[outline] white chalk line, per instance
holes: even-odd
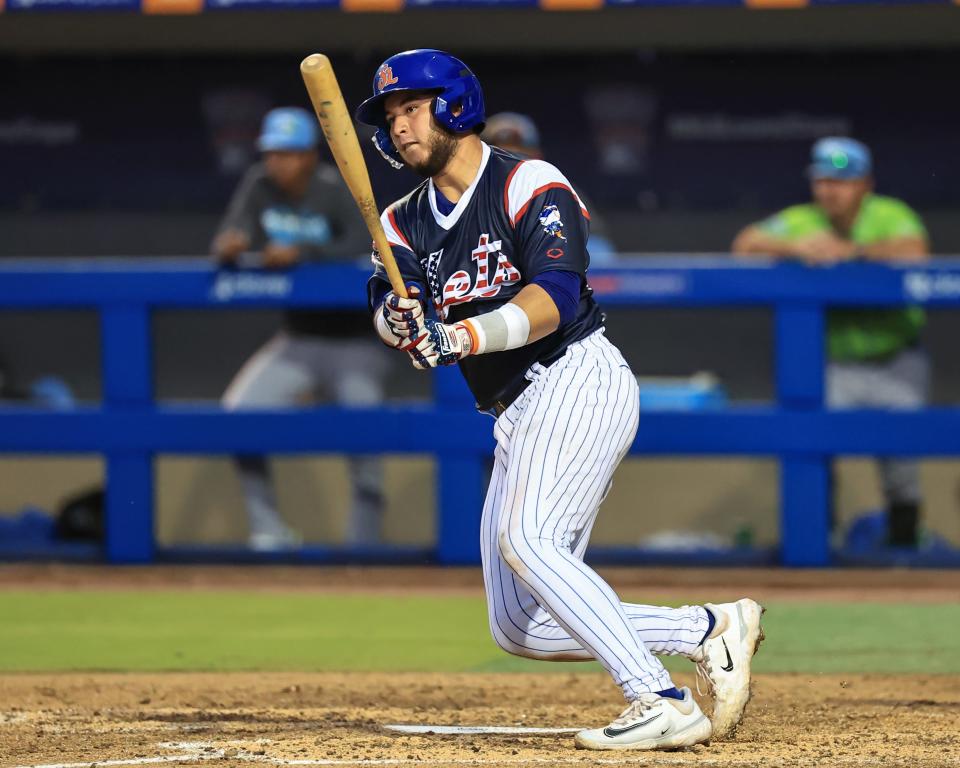
[[[216,747],[210,742],[163,742],[156,745],[163,749],[177,750],[182,754],[137,758],[14,766],[13,768],[110,768],[114,767],[231,760],[280,766],[411,766],[452,765],[457,766],[522,765],[581,766],[586,764],[610,766],[637,765],[640,760],[645,767],[689,765],[692,760],[699,766],[778,768],[802,765],[818,766],[824,764],[822,758],[815,756],[799,758],[768,757],[740,758],[732,756],[724,759],[712,758],[700,753],[681,752],[675,753],[635,752],[622,758],[600,757],[593,751],[568,756],[531,757],[404,759],[392,758],[338,759],[288,759],[252,753],[229,745],[250,744],[266,745],[276,742],[266,739],[253,741],[225,742],[225,747]],[[828,764],[832,766],[842,765],[863,768],[878,766],[886,768],[913,768],[917,763],[916,758],[899,760],[886,758],[868,759],[858,756],[831,756]],[[937,765],[960,766],[960,758],[938,756]],[[534,732],[553,731],[558,729],[529,729]]]
[[[692,760],[699,766],[757,766],[762,768],[804,765],[817,766],[825,764],[821,758],[816,757],[796,759],[770,758],[747,761],[735,759],[721,760],[706,758],[699,754],[671,757],[634,752],[631,758],[616,759],[592,757],[593,753],[580,757],[465,759],[341,759],[286,759],[240,753],[228,756],[224,750],[216,750],[212,752],[116,760],[101,760],[67,763],[18,766],[13,768],[109,768],[113,766],[132,766],[165,763],[186,763],[219,760],[234,760],[265,763],[281,766],[391,766],[396,765],[419,766],[442,765],[471,766],[498,765],[603,765],[607,766],[636,765],[641,762],[645,767],[689,765]],[[879,766],[886,768],[911,768],[917,764],[915,759],[896,761],[830,757],[828,765],[845,765],[866,767]],[[960,765],[960,760],[938,757],[938,765]]]
[[[211,752],[209,757],[203,757],[192,755],[158,756],[154,757],[108,760],[89,760],[82,762],[72,763],[44,764],[29,766],[14,766],[14,768],[91,768],[95,767],[144,765],[162,763],[193,762],[202,759],[222,759],[224,755],[216,755]]]

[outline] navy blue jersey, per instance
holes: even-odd
[[[433,181],[428,180],[385,210],[381,219],[404,282],[413,281],[424,287],[440,321],[453,323],[495,310],[511,300],[539,274],[550,270],[573,271],[581,276],[579,305],[574,319],[543,339],[520,348],[463,358],[459,365],[480,409],[485,410],[518,385],[528,367],[537,362],[547,366],[562,356],[567,347],[598,329],[604,322],[585,275],[590,260],[586,248],[590,216],[568,181],[555,167],[541,160],[523,160],[483,143],[481,164],[476,178],[448,216],[438,209]],[[375,295],[374,281],[389,282],[378,255],[374,253],[375,273],[371,281],[370,296]]]

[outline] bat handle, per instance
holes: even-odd
[[[383,258],[384,250],[380,243],[375,241],[375,246],[377,250],[381,255],[381,263],[385,270],[392,289],[394,294],[403,298],[409,298],[405,283],[389,248],[389,244],[385,242],[384,243],[391,258]]]

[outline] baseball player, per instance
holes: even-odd
[[[409,167],[427,180],[383,212],[382,223],[411,297],[405,300],[391,291],[377,253],[368,293],[378,335],[388,345],[406,352],[418,369],[458,363],[480,409],[495,417],[495,463],[482,515],[481,548],[490,627],[496,643],[509,653],[544,660],[599,660],[621,688],[630,705],[608,727],[578,733],[576,745],[590,749],[656,749],[688,746],[732,732],[749,697],[750,660],[762,636],[759,605],[748,598],[731,604],[664,608],[624,603],[583,560],[591,529],[616,467],[632,443],[638,423],[638,386],[628,364],[604,335],[603,318],[586,279],[589,214],[561,172],[542,160],[524,160],[487,145],[479,137],[485,117],[481,84],[464,63],[447,53],[427,49],[403,52],[386,60],[375,74],[373,95],[358,107],[357,120],[376,127],[374,144],[395,167]],[[683,654],[694,660],[716,694],[712,725],[687,688],[677,689],[655,654]]]
[[[334,168],[318,163],[316,118],[301,108],[277,108],[266,114],[257,144],[264,160],[250,169],[236,191],[213,244],[213,252],[222,263],[233,263],[245,251],[259,252],[266,267],[286,268],[299,262],[353,258],[368,251],[369,236],[352,199]],[[369,324],[362,310],[352,314],[339,310],[294,310],[286,313],[284,327],[253,356],[231,382],[222,400],[228,410],[294,406],[320,389],[326,389],[339,404],[369,406],[381,401],[388,364],[379,345],[368,340]],[[261,551],[281,550],[299,546],[300,536],[280,518],[266,460],[261,456],[242,456],[238,461],[249,521],[249,547]],[[369,544],[379,538],[382,502],[380,461],[370,457],[354,457],[350,463],[353,497],[346,537],[347,544]]]
[[[919,262],[928,258],[928,236],[918,215],[901,201],[873,194],[872,159],[869,149],[861,142],[845,137],[829,137],[814,143],[809,171],[814,202],[785,209],[739,233],[732,246],[734,254],[760,254],[799,259],[811,264],[830,264],[852,260],[887,262]],[[919,307],[886,309],[838,309],[828,312],[826,400],[831,408],[871,407],[913,409],[924,407],[929,389],[929,361],[919,342],[925,314]],[[921,494],[918,463],[901,459],[882,459],[879,465],[887,508],[889,545],[916,547]]]

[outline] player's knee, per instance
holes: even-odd
[[[264,404],[259,402],[262,398],[256,397],[246,386],[236,386],[232,385],[226,391],[221,399],[221,406],[227,410],[242,410],[260,407],[264,407]]]
[[[529,548],[520,531],[504,525],[498,533],[498,548],[500,556],[510,569],[523,580],[528,570],[524,555]]]
[[[237,398],[233,397],[231,397],[229,393],[222,397],[220,403],[222,408],[229,411],[238,410],[241,408],[241,404]]]
[[[363,371],[345,373],[337,384],[337,399],[340,404],[354,407],[373,406],[383,401],[383,393],[378,380]]]
[[[530,658],[529,652],[525,649],[509,640],[504,638],[496,638],[496,642],[499,648],[508,654],[524,658]]]
[[[498,637],[494,636],[495,641],[500,649],[509,654],[519,657],[537,660],[552,660],[549,655],[530,648],[525,647],[514,642],[508,638]]]
[[[493,640],[500,649],[512,655],[521,656],[525,656],[524,649],[504,634],[495,624],[491,623],[490,629]]]
[[[490,621],[490,630],[493,640],[500,649],[505,652],[519,657],[530,658],[539,658],[543,655],[539,653],[534,649],[527,647],[523,644],[512,639],[498,623],[496,617],[491,616]]]

